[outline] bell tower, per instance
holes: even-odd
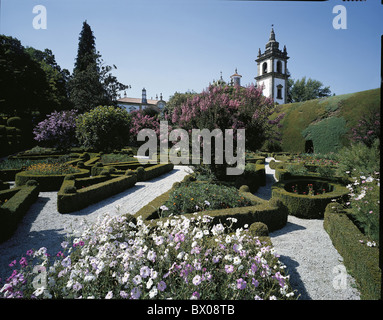
[[[287,69],[287,61],[289,58],[287,55],[286,47],[285,45],[283,51],[279,49],[279,44],[276,40],[272,24],[272,27],[269,39],[266,45],[265,52],[262,54],[260,49],[256,60],[258,69],[258,75],[255,79],[257,83],[257,86],[263,86],[263,95],[272,98],[276,104],[285,104],[287,100],[287,83],[289,75]]]

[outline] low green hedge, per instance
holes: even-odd
[[[65,175],[36,175],[30,174],[27,172],[23,171],[16,174],[15,179],[16,186],[21,186],[26,184],[30,180],[34,180],[38,182],[40,189],[40,191],[44,192],[49,191],[55,191],[59,190],[63,182]],[[81,172],[73,174],[76,178],[86,177],[90,175],[90,171],[86,169],[79,169]]]
[[[298,179],[279,181],[272,186],[272,198],[281,200],[287,207],[290,214],[299,217],[316,219],[323,218],[324,212],[327,205],[334,200],[338,200],[347,201],[349,191],[345,186],[330,179],[307,177],[301,177]],[[306,195],[296,194],[292,192],[288,192],[286,189],[287,185],[297,183],[303,183],[303,181],[310,183],[318,182],[319,183],[327,182],[333,191],[327,193],[316,195]]]
[[[115,174],[121,174],[121,175],[125,174],[127,170],[131,170],[131,174],[137,174],[137,181],[145,181],[150,180],[159,176],[165,173],[172,171],[174,168],[174,164],[170,163],[165,164],[150,164],[143,166],[144,165],[137,166],[135,165],[131,167],[126,167],[126,165],[122,166],[103,166],[99,164],[91,168],[92,176],[96,176],[101,174],[106,171],[111,171]]]
[[[265,186],[266,184],[266,179],[265,166],[264,164],[254,163],[247,163],[245,167],[245,169],[242,175],[238,176],[236,179],[236,187],[238,188],[243,185],[247,185],[252,193],[256,192],[260,186]]]
[[[339,204],[335,203],[327,205],[324,215],[324,228],[329,235],[334,246],[343,258],[344,264],[356,281],[362,298],[366,300],[381,300],[381,271],[379,267],[379,247],[367,247],[368,238],[363,234],[360,231],[350,219],[347,211],[343,210]]]
[[[31,205],[37,200],[39,193],[39,188],[36,184],[36,186],[29,186],[17,187],[7,190],[0,191],[0,196],[3,200],[7,199],[7,201],[0,206],[0,242],[8,240],[13,234],[17,228],[18,224],[22,219],[27,212]]]
[[[61,213],[67,213],[77,211],[95,203],[133,187],[137,181],[136,175],[128,176],[129,175],[119,176],[113,176],[107,177],[109,176],[91,177],[87,179],[65,179],[62,184],[57,196],[57,210]]]
[[[198,212],[196,215],[192,214],[185,214],[184,216],[188,218],[207,215],[213,218],[212,224],[223,223],[227,223],[226,219],[232,217],[238,219],[233,228],[243,227],[246,224],[250,225],[255,222],[263,222],[267,227],[270,232],[277,230],[285,226],[287,222],[288,212],[286,207],[279,201],[275,200],[265,201],[246,191],[245,191],[248,187],[239,189],[241,195],[258,204],[253,206],[232,208],[216,210],[209,210]],[[169,219],[167,218],[158,218],[158,208],[166,202],[174,188],[171,189],[155,199],[139,210],[134,216],[135,218],[142,217],[142,219],[148,223],[155,223],[160,219]]]
[[[15,178],[16,174],[22,171],[22,169],[2,169],[4,170],[0,170],[0,179],[4,181],[15,181]]]

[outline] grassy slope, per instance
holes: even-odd
[[[305,139],[302,134],[305,129],[311,125],[329,117],[343,117],[346,121],[346,127],[348,131],[357,124],[360,118],[371,111],[376,111],[380,110],[380,89],[373,89],[365,91],[342,95],[296,103],[282,105],[278,107],[278,113],[275,113],[272,118],[283,112],[287,113],[281,123],[284,126],[281,128],[282,136],[282,147],[283,151],[292,152],[305,152]],[[340,137],[343,145],[348,144],[347,134]]]

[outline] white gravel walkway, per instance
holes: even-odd
[[[143,182],[137,182],[135,186],[123,192],[76,212],[65,214],[60,214],[57,210],[57,192],[40,192],[38,200],[33,204],[23,219],[12,238],[7,241],[0,244],[0,278],[4,279],[7,278],[12,270],[8,265],[12,261],[16,259],[18,261],[30,249],[38,249],[42,247],[46,247],[51,255],[54,255],[61,250],[60,244],[68,233],[75,229],[79,230],[80,223],[84,220],[90,223],[95,222],[99,216],[107,213],[111,216],[128,213],[135,213],[145,205],[171,188],[174,182],[181,181],[190,170],[184,166],[175,166],[173,171],[152,180]]]
[[[287,223],[285,227],[270,234],[271,240],[276,251],[280,256],[280,261],[286,265],[288,274],[290,274],[290,284],[298,291],[301,300],[360,300],[360,294],[355,288],[355,281],[347,272],[342,262],[343,259],[333,245],[329,236],[323,227],[323,219],[302,219],[289,215]],[[266,200],[271,198],[271,186],[276,180],[274,175],[275,170],[270,169],[268,163],[272,158],[267,158],[265,167],[267,180],[266,186],[259,188],[256,195]]]

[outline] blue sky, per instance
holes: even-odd
[[[116,65],[118,69],[112,73],[122,82],[133,86],[126,94],[132,97],[140,97],[142,88],[146,87],[148,99],[162,93],[166,100],[175,92],[184,92],[188,90],[201,91],[214,79],[218,79],[222,70],[223,79],[227,81],[237,68],[242,77],[242,85],[253,83],[257,72],[256,58],[260,47],[263,52],[273,23],[277,41],[282,49],[285,44],[289,55],[288,68],[294,80],[306,76],[320,81],[338,95],[380,87],[381,42],[380,38],[383,33],[383,7],[378,0],[369,0],[358,2],[331,0],[323,2],[196,0],[1,0],[0,33],[18,38],[24,46],[29,46],[42,50],[48,48],[52,50],[59,65],[72,71],[77,51],[78,39],[83,21],[87,20],[96,38],[96,46],[106,64]],[[47,12],[47,30],[34,30],[32,23],[35,16],[32,12],[34,5],[45,5]],[[332,23],[334,18],[333,7],[340,4],[347,8],[347,30],[334,30]]]

